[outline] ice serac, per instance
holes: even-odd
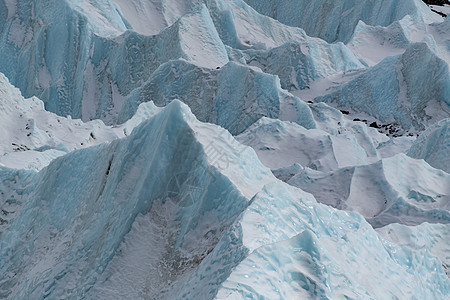
[[[363,68],[364,66],[346,46],[341,43],[335,44],[328,44],[318,39],[305,37],[304,41],[292,41],[267,51],[261,50],[247,50],[243,52],[247,64],[257,66],[267,73],[276,75],[280,77],[281,85],[284,89],[291,90],[296,90],[308,88],[310,83],[319,78],[323,78],[336,73]]]
[[[285,75],[281,69],[288,69],[291,62],[300,67],[299,59],[303,64],[294,77],[303,77],[302,81],[307,80],[309,76],[320,76],[332,72],[361,66],[352,53],[343,44],[329,44],[317,38],[310,38],[302,28],[287,26],[273,19],[258,13],[241,0],[205,0],[222,41],[237,52],[244,51],[244,57],[247,62],[253,61],[270,68],[269,60],[276,64],[273,68],[274,72],[272,74]],[[284,80],[282,78],[282,84],[285,89]],[[271,59],[272,54],[275,59]]]
[[[303,29],[290,27],[280,23],[273,19],[260,14],[241,0],[203,0],[210,10],[212,18],[222,40],[226,45],[236,49],[270,49],[284,44],[293,40],[303,40],[306,34]]]
[[[422,160],[413,159],[403,154],[399,154],[369,165],[343,168],[332,172],[322,172],[306,169],[290,179],[288,183],[313,194],[319,202],[327,204],[340,209],[356,211],[363,215],[371,225],[377,228],[392,223],[399,223],[409,225],[416,225],[423,222],[438,223],[450,223],[449,205],[450,189],[450,175],[441,170],[435,169]]]
[[[413,15],[424,19],[429,23],[442,21],[442,18],[432,13],[422,1],[418,0],[407,0],[403,1],[389,0],[365,0],[361,1],[355,0],[339,0],[335,1],[325,0],[316,1],[302,0],[270,0],[266,1],[252,0],[243,0],[247,3],[261,13],[275,19],[286,25],[303,28],[309,36],[319,37],[329,42],[341,41],[345,43],[349,41],[360,19],[370,25],[376,25],[387,26],[407,15]]]
[[[423,159],[428,162],[432,166],[450,173],[450,119],[444,119],[429,128],[421,134],[407,152],[408,155],[414,158]]]
[[[93,48],[98,50],[98,55],[94,56],[85,75],[86,79],[94,78],[94,85],[87,84],[82,110],[82,116],[90,118],[101,118],[113,123],[117,122],[118,115],[121,110],[126,97],[130,92],[139,87],[164,63],[180,58],[188,61],[197,66],[208,68],[217,68],[228,62],[228,57],[224,46],[218,37],[207,10],[205,6],[200,6],[198,10],[184,16],[156,36],[143,36],[133,32],[128,32],[114,40],[103,40]]]
[[[325,298],[336,299],[345,297],[358,299],[412,297],[439,298],[448,295],[449,282],[440,261],[423,250],[410,251],[382,240],[365,220],[358,214],[339,211],[316,202],[312,196],[283,183],[274,183],[267,186],[253,198],[251,204],[224,235],[214,249],[180,286],[175,286],[169,295],[168,299],[240,299],[252,297],[272,299]],[[422,271],[432,276],[424,279]],[[341,259],[344,252],[347,259]],[[428,273],[429,269],[437,272]],[[383,289],[376,288],[383,284]]]
[[[344,109],[366,113],[384,123],[397,124],[405,131],[420,132],[437,121],[450,117],[450,80],[449,65],[430,50],[426,43],[416,43],[410,45],[403,55],[386,58],[378,64],[352,79],[348,82],[336,87],[334,91],[326,95],[317,97],[315,101],[330,103]],[[433,70],[430,74],[429,70]]]
[[[115,124],[122,113],[124,102],[131,92],[156,76],[171,76],[160,72],[170,70],[158,67],[173,60],[183,59],[199,67],[213,70],[226,64],[230,57],[238,63],[262,66],[262,71],[281,76],[281,87],[289,89],[307,88],[309,82],[334,73],[362,67],[354,55],[342,44],[330,45],[321,40],[308,37],[302,29],[287,26],[260,14],[240,0],[218,0],[177,2],[171,1],[153,1],[145,2],[137,0],[127,3],[119,1],[126,11],[123,16],[118,6],[111,1],[82,1],[72,2],[48,0],[40,2],[34,6],[20,7],[10,4],[16,10],[1,15],[0,49],[3,54],[0,60],[0,69],[26,97],[36,96],[44,101],[46,109],[63,116],[69,115],[84,120],[101,119],[107,124]],[[141,28],[151,24],[140,24],[146,20],[152,21],[152,13],[164,15],[165,21],[154,20],[161,29],[153,36]],[[133,11],[142,6],[147,7],[138,18],[133,19]],[[300,64],[299,59],[303,66],[297,70],[291,67],[291,61]],[[131,23],[135,21],[141,30],[133,31]],[[268,64],[270,60],[276,61],[275,65]],[[174,87],[169,83],[166,89]],[[126,116],[131,117],[133,111]]]
[[[113,6],[109,1],[92,1],[70,2],[48,0],[39,2],[33,6],[18,1],[17,13],[4,16],[0,23],[4,24],[0,37],[0,49],[2,53],[0,60],[0,69],[26,97],[37,96],[43,100],[48,110],[63,116],[69,115],[86,120],[100,118],[108,123],[115,123],[119,111],[127,94],[146,80],[159,65],[172,59],[183,58],[201,66],[217,67],[225,64],[228,60],[226,51],[219,37],[206,7],[202,5],[192,12],[186,15],[156,36],[144,36],[132,31],[123,31],[116,35],[98,33],[96,25],[106,28],[95,23],[102,19],[95,7],[100,5]],[[19,41],[17,37],[24,39]]]
[[[161,112],[135,129],[129,137],[106,144],[77,151],[55,160],[38,174],[1,168],[2,177],[13,178],[12,182],[1,196],[1,206],[15,205],[16,214],[12,214],[2,225],[0,241],[0,277],[2,298],[61,298],[70,297],[83,298],[111,262],[118,248],[140,214],[150,219],[151,225],[167,228],[167,234],[150,245],[154,254],[159,253],[160,257],[147,261],[149,269],[144,275],[153,276],[155,268],[163,271],[162,277],[148,278],[152,288],[163,290],[179,277],[196,266],[212,249],[228,226],[248,205],[249,200],[266,184],[276,180],[268,169],[261,165],[251,149],[239,145],[228,132],[213,125],[203,124],[197,121],[186,106],[175,100]],[[116,278],[123,282],[120,271]],[[155,218],[155,213],[163,220]],[[2,183],[9,184],[5,178]]]
[[[0,105],[0,299],[239,299],[250,298],[273,299],[446,299],[450,297],[449,263],[450,185],[449,147],[450,85],[450,18],[443,21],[418,0],[255,1],[251,0],[48,0],[36,1],[0,0],[0,73]]]
[[[363,21],[359,21],[356,27],[353,35],[347,46],[357,55],[359,59],[370,65],[374,65],[380,62],[386,57],[396,55],[402,54],[411,43],[424,42],[428,43],[430,48],[437,53],[436,42],[433,35],[428,34],[427,25],[422,19],[409,15],[399,20],[394,22],[387,27],[366,25]]]
[[[47,0],[37,2],[32,4],[25,1],[8,1],[7,12],[0,21],[2,28],[0,35],[0,47],[2,54],[0,61],[0,69],[22,92],[26,97],[37,96],[47,103],[50,99],[54,100],[52,111],[65,115],[70,114],[79,117],[73,113],[81,101],[83,89],[83,83],[79,80],[83,75],[94,39],[112,38],[124,32],[127,28],[116,6],[108,1],[61,1]]]
[[[386,27],[369,25],[361,21],[358,22],[353,35],[347,46],[355,53],[358,58],[366,64],[371,65],[378,63],[386,57],[403,53],[408,46],[412,43],[426,42],[436,55],[450,64],[450,51],[449,42],[450,38],[448,20],[441,21],[431,24],[429,24],[421,18],[416,15],[407,15],[400,20],[394,22]]]
[[[193,112],[199,120],[217,124],[227,129],[233,134],[239,134],[263,116],[282,119],[296,122],[307,128],[312,128],[316,127],[311,111],[306,103],[282,90],[280,86],[279,79],[275,76],[262,72],[258,68],[254,68],[234,62],[230,62],[223,66],[213,70],[199,67],[184,60],[174,60],[160,66],[151,76],[148,81],[129,95],[126,100],[119,117],[119,122],[123,122],[132,116],[140,103],[152,99],[157,106],[163,106],[175,99],[178,99],[189,105]],[[180,74],[189,74],[189,76],[180,76]]]

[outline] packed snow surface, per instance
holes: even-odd
[[[450,18],[442,18],[449,6],[428,6],[419,0],[338,0],[332,1],[276,0],[0,0],[0,299],[449,299],[450,291]]]

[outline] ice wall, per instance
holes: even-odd
[[[450,156],[448,155],[450,150],[450,119],[444,119],[432,126],[422,133],[407,152],[408,155],[414,158],[423,159],[436,168],[441,169],[447,172],[450,172]]]
[[[415,132],[423,130],[435,122],[448,117],[450,112],[450,76],[448,64],[437,56],[426,43],[416,43],[410,45],[402,55],[389,57],[350,81],[339,86],[333,91],[323,96],[316,97],[315,101],[331,103],[343,109],[354,111],[364,112],[384,123],[395,123],[401,126],[403,130]],[[431,73],[425,70],[433,69]]]
[[[303,28],[308,35],[319,37],[329,42],[341,41],[345,43],[349,41],[360,19],[368,25],[376,25],[387,26],[407,15],[412,15],[421,17],[430,22],[441,20],[441,18],[431,12],[421,0],[408,0],[404,1],[386,0],[373,1],[369,0],[360,1],[354,0],[340,0],[336,1],[326,0],[319,1],[297,0],[270,0],[266,1],[250,0],[243,0],[247,3],[261,13],[278,20],[286,25]]]

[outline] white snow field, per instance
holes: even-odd
[[[419,0],[336,0],[332,1],[282,0],[0,0],[0,299],[386,299],[450,299],[450,20],[435,12],[447,13],[448,6],[428,6]]]

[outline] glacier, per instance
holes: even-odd
[[[97,32],[95,26],[76,10],[63,1],[55,1],[56,4],[41,2],[36,6],[20,9],[21,14],[2,20],[7,26],[3,29],[1,47],[3,55],[0,61],[0,71],[4,73],[14,85],[18,87],[26,97],[34,94],[43,100],[48,110],[64,116],[68,115],[85,120],[102,118],[106,123],[113,123],[125,96],[143,80],[147,78],[160,64],[176,58],[185,58],[201,65],[214,59],[214,67],[228,62],[226,51],[213,26],[208,13],[201,9],[179,20],[168,29],[155,36],[143,36],[133,31],[127,31],[125,27],[115,31],[115,35],[111,37],[109,33]],[[29,34],[29,39],[18,45],[11,37],[18,29],[13,24],[30,22],[30,18],[40,20]],[[204,36],[210,36],[210,40],[200,40],[188,28],[205,29]],[[189,49],[191,44],[197,45],[204,55],[209,51],[212,56],[195,59],[196,49]],[[37,82],[27,80],[26,74],[32,74],[37,78]],[[148,48],[142,55],[136,50],[143,47]],[[60,20],[49,19],[54,15],[60,16]],[[47,4],[52,10],[45,10]],[[24,43],[28,47],[21,47]],[[20,50],[16,51],[17,46]]]
[[[61,117],[45,110],[43,101],[35,97],[25,99],[17,88],[11,85],[7,78],[0,72],[0,124],[2,135],[2,142],[0,146],[0,165],[12,168],[32,170],[38,171],[45,167],[55,158],[75,150],[97,145],[129,135],[135,127],[145,120],[162,110],[150,102],[144,103],[137,108],[137,113],[127,121],[119,126],[107,126],[100,120],[94,120],[85,123],[78,119],[67,118]]]
[[[0,0],[0,299],[446,299],[450,297],[450,164],[449,157],[450,87],[450,21],[419,0],[254,1],[250,0]]]

